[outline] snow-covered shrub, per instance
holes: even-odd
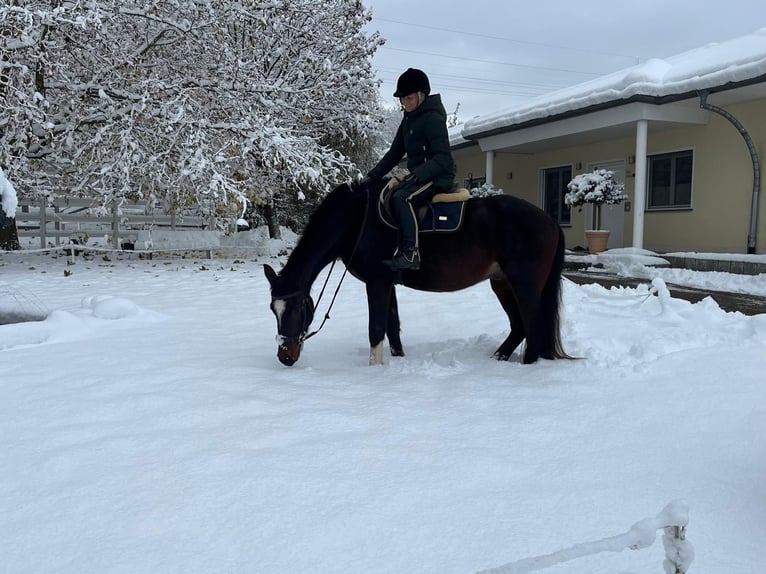
[[[469,190],[472,197],[477,197],[481,198],[496,195],[501,195],[504,193],[502,189],[497,189],[491,184],[484,183],[480,187],[476,187]]]
[[[610,170],[597,169],[593,171],[577,175],[567,185],[568,192],[564,196],[564,203],[571,206],[581,206],[587,203],[593,204],[595,211],[595,230],[600,229],[601,220],[600,215],[600,208],[602,204],[614,205],[620,203],[628,197],[624,192],[624,184],[614,181],[614,172]]]

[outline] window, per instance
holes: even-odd
[[[562,166],[564,167],[548,168],[543,170],[543,190],[542,197],[543,209],[562,225],[569,225],[571,222],[571,206],[564,204],[564,196],[567,192],[567,184],[572,180],[572,170],[571,166]]]
[[[658,209],[691,208],[691,202],[693,151],[689,150],[678,152],[653,155],[648,157],[649,176],[648,180],[648,209]]]

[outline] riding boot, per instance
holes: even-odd
[[[389,262],[385,262],[394,270],[420,270],[420,259],[418,250],[415,246],[409,248],[399,248],[393,258]]]
[[[417,236],[418,230],[414,212],[409,201],[407,201],[407,197],[398,197],[395,193],[391,203],[392,213],[399,227],[399,246],[397,251],[392,260],[386,262],[393,270],[418,270],[420,267],[420,258],[417,246]]]

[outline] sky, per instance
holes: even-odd
[[[433,93],[440,93],[448,113],[454,112],[459,103],[458,117],[461,122],[517,104],[559,88],[573,85],[656,58],[665,58],[714,42],[720,42],[751,33],[764,26],[762,4],[756,0],[734,0],[714,9],[692,1],[668,2],[657,0],[618,4],[601,0],[586,0],[574,3],[548,2],[513,3],[500,0],[476,0],[467,11],[465,3],[445,3],[432,0],[405,2],[398,0],[366,0],[364,5],[373,10],[373,21],[368,29],[379,31],[386,41],[372,61],[382,82],[381,93],[384,103],[395,106],[393,95],[397,76],[410,66],[422,69],[430,76]]]
[[[657,524],[689,513],[687,536],[695,554],[689,573],[759,572],[766,560],[765,436],[766,316],[724,312],[710,297],[696,304],[671,297],[665,285],[671,282],[766,294],[766,278],[644,267],[646,254],[626,252],[617,267],[647,280],[634,289],[564,283],[562,315],[564,348],[579,359],[522,364],[489,358],[506,334],[507,321],[487,283],[456,293],[439,294],[397,289],[406,355],[369,367],[364,285],[347,275],[323,331],[308,341],[297,365],[285,368],[276,360],[276,330],[263,263],[279,268],[295,237],[270,242],[262,229],[248,232],[250,248],[224,258],[159,257],[149,260],[98,252],[91,258],[24,252],[0,254],[0,312],[44,316],[42,321],[0,325],[0,570],[11,574],[154,573],[471,573],[486,570],[522,574],[547,560],[546,574],[645,574],[662,572],[663,548],[659,538],[645,550],[619,550],[640,540],[649,544]],[[327,289],[341,279],[337,267]]]

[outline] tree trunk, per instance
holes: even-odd
[[[273,200],[270,200],[264,207],[264,216],[266,220],[269,232],[269,237],[272,239],[281,239],[281,232],[277,217],[277,212]]]
[[[596,203],[594,206],[594,221],[595,225],[593,229],[596,230],[601,230],[601,204]]]
[[[5,225],[0,226],[0,250],[13,251],[20,250],[20,244],[19,242],[15,219],[9,219],[5,218],[0,223]]]

